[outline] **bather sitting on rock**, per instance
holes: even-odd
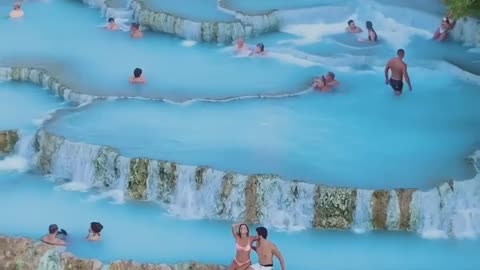
[[[143,37],[143,33],[142,32],[139,28],[139,24],[137,23],[132,23],[131,25],[130,32],[130,36],[133,38],[138,39]]]
[[[97,222],[91,222],[88,234],[86,237],[87,240],[92,241],[97,241],[101,240],[101,234],[100,234],[103,228],[103,226],[101,223]]]
[[[142,69],[136,67],[133,73],[133,78],[132,76],[129,80],[130,83],[135,84],[141,84],[146,83],[145,79],[142,76]]]
[[[364,31],[359,27],[356,26],[354,20],[349,20],[347,23],[348,25],[346,29],[347,32],[352,33],[359,33]]]
[[[448,34],[453,27],[454,26],[454,22],[450,20],[448,16],[444,16],[440,25],[437,29],[434,34],[433,39],[439,41],[445,41],[448,36]]]
[[[113,31],[118,30],[118,26],[115,22],[114,18],[109,18],[108,21],[108,23],[106,27],[107,29]]]
[[[266,53],[264,49],[264,44],[262,43],[258,43],[255,49],[256,50],[254,50],[248,55],[252,56],[257,55],[262,56],[266,55]]]
[[[67,235],[66,231],[64,230],[63,229],[59,231],[58,226],[55,224],[51,224],[49,227],[49,234],[42,237],[41,241],[47,244],[53,245],[57,245],[62,246],[66,245],[65,240],[65,239]]]
[[[10,18],[19,18],[24,16],[24,12],[21,9],[21,5],[19,3],[15,3],[17,4],[14,4],[13,9],[10,13],[10,15],[9,13]]]
[[[231,264],[227,270],[245,270],[249,268],[251,264],[250,254],[251,250],[251,245],[256,239],[256,237],[249,237],[249,229],[246,224],[242,223],[243,224],[232,224],[232,234],[235,240],[235,247],[236,253],[234,258]]]

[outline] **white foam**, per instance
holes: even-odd
[[[280,30],[283,32],[301,37],[298,39],[285,40],[281,43],[289,43],[293,45],[303,45],[310,44],[322,41],[324,37],[345,32],[345,24],[343,21],[342,23],[330,24],[321,23],[313,24],[292,24],[284,26]]]
[[[268,52],[268,56],[279,60],[283,62],[300,66],[305,67],[320,66],[320,64],[304,58],[300,58],[290,54],[279,53],[275,52]]]
[[[191,47],[195,46],[198,42],[193,40],[185,40],[181,42],[181,45],[184,47]]]
[[[29,167],[29,163],[28,160],[20,155],[11,155],[13,156],[8,156],[1,160],[0,161],[0,171],[16,171],[23,172],[27,171]]]
[[[437,230],[431,229],[433,230],[429,230],[423,231],[421,233],[421,237],[427,239],[448,239],[448,237],[447,233],[441,230]]]
[[[81,182],[73,181],[72,182],[68,182],[59,186],[55,187],[55,189],[59,189],[67,191],[72,191],[85,192],[89,191],[90,187],[89,185],[85,184],[85,182]]]
[[[122,204],[125,202],[123,189],[121,190],[115,189],[117,190],[112,190],[106,191],[96,194],[90,195],[87,199],[87,201],[91,202],[95,202],[101,200],[109,200],[114,204]]]

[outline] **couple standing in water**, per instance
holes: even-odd
[[[264,227],[257,227],[256,230],[257,236],[249,236],[249,228],[247,224],[241,223],[243,224],[232,224],[232,234],[235,240],[235,244],[236,254],[228,270],[273,270],[273,257],[275,256],[280,262],[281,270],[285,270],[285,264],[281,253],[275,245],[267,239],[268,235],[268,230]],[[251,250],[257,251],[258,263],[253,265],[251,263],[250,254]],[[256,243],[256,245],[252,244]]]

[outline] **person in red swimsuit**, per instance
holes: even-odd
[[[249,229],[247,225],[243,223],[239,224],[232,224],[232,234],[235,240],[235,245],[236,253],[234,258],[230,266],[229,266],[228,270],[245,270],[249,268],[251,264],[250,254],[251,250],[251,245],[256,239],[256,237],[249,237]]]

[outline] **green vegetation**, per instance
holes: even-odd
[[[453,17],[454,18],[458,18],[467,16],[471,16],[480,17],[480,0],[444,0],[444,2],[447,8],[449,16]]]

